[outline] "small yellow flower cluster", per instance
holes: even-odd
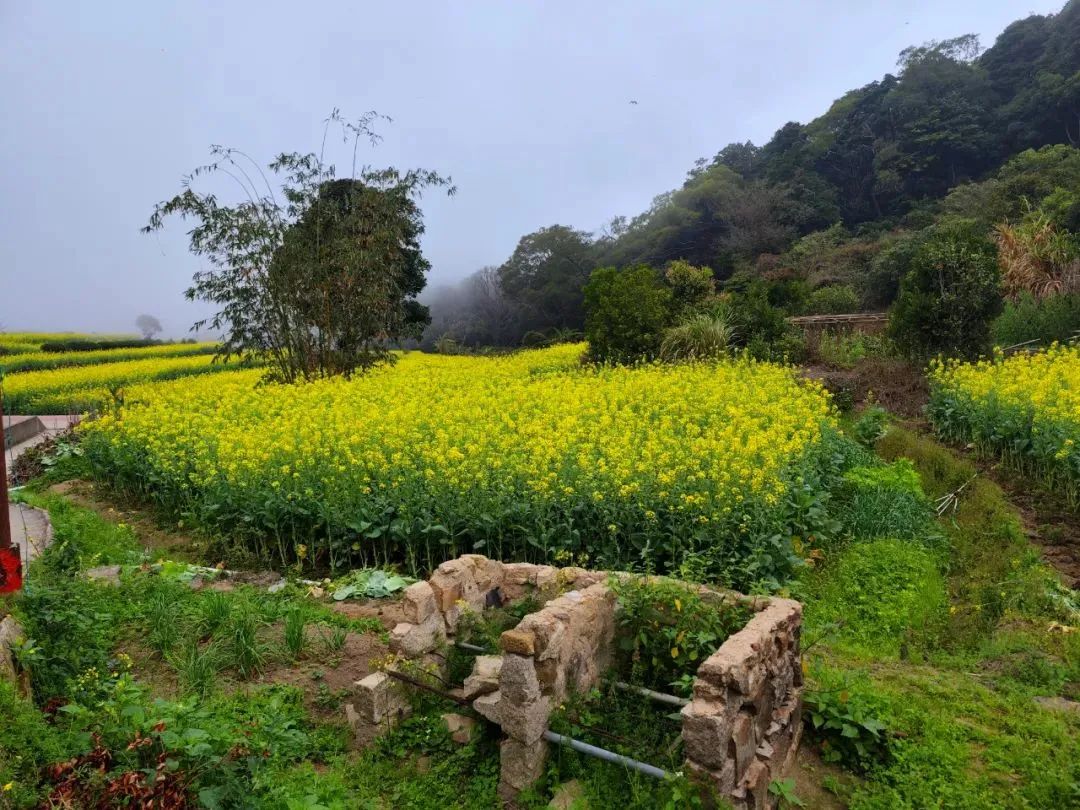
[[[937,429],[947,438],[974,443],[981,448],[997,453],[1021,467],[1032,467],[1065,490],[1074,499],[1080,498],[1080,347],[1055,345],[1044,351],[1017,354],[1007,358],[998,351],[992,359],[973,363],[938,363],[931,370],[932,393],[929,413]]]
[[[789,368],[741,360],[702,364],[596,368],[580,365],[581,344],[491,358],[406,354],[396,364],[350,380],[337,378],[296,385],[256,385],[260,371],[242,371],[129,388],[126,407],[83,426],[88,458],[104,474],[143,489],[167,505],[201,516],[211,530],[255,533],[305,538],[304,556],[320,554],[313,532],[345,534],[348,543],[434,546],[448,556],[459,537],[468,548],[475,543],[529,543],[550,560],[556,548],[590,551],[594,542],[620,547],[629,555],[674,536],[719,539],[745,529],[751,511],[771,512],[803,471],[804,458],[833,418],[830,402],[819,386],[798,380]]]

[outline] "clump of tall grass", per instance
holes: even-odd
[[[726,319],[717,315],[700,314],[691,317],[682,323],[667,330],[664,335],[660,352],[661,358],[667,361],[690,360],[704,360],[722,357],[729,352],[735,338],[735,330]]]

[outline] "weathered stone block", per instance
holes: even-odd
[[[435,593],[431,585],[427,582],[416,582],[406,588],[403,594],[402,611],[403,616],[406,621],[415,624],[421,624],[438,610]]]
[[[21,626],[13,616],[7,615],[0,622],[0,681],[4,681],[13,685],[15,689],[25,696],[30,696],[30,685],[28,673],[20,671],[15,660],[14,649],[25,640],[25,635]]]
[[[535,653],[536,647],[536,640],[534,635],[530,632],[526,630],[512,629],[503,632],[500,638],[500,646],[505,652],[523,656],[531,656]]]
[[[465,745],[470,742],[476,729],[476,720],[470,717],[455,713],[442,714],[441,718],[451,735],[451,739],[456,743],[460,745]]]
[[[472,706],[475,711],[491,722],[501,726],[501,714],[500,710],[501,700],[501,694],[498,690],[492,693],[484,695],[474,700]]]
[[[112,565],[108,566],[101,566],[88,569],[82,574],[86,579],[110,585],[120,585],[120,580],[121,566],[117,565]]]
[[[438,567],[434,575],[428,581],[433,590],[440,610],[444,613],[454,607],[455,603],[462,601],[470,605],[482,607],[482,601],[479,597],[479,590],[473,577],[471,567],[460,559],[445,562]]]
[[[546,762],[548,746],[542,739],[531,743],[524,743],[511,737],[500,744],[500,780],[498,792],[501,799],[512,802],[520,792],[534,783],[542,776]]]
[[[743,777],[739,782],[733,795],[741,799],[745,808],[768,808],[768,787],[770,782],[768,765],[758,759],[751,763]]]
[[[411,709],[406,694],[400,683],[384,672],[375,672],[356,683],[355,709],[360,718],[368,723],[379,724],[406,716]]]
[[[393,652],[412,657],[419,657],[436,649],[446,642],[446,633],[443,620],[438,613],[433,613],[420,624],[400,623],[394,627],[391,633],[389,646]]]
[[[703,798],[705,806],[711,808],[716,806],[713,797],[725,798],[729,796],[736,784],[733,760],[727,760],[717,771],[707,768],[692,760],[687,760],[684,767],[688,777],[699,784],[704,788]]]
[[[732,737],[732,724],[727,715],[727,705],[699,700],[694,700],[682,709],[682,735],[686,757],[707,769],[721,769],[728,758],[728,750]]]
[[[502,667],[503,656],[481,655],[476,657],[472,672],[465,680],[463,686],[463,696],[467,699],[494,692],[499,689],[499,680]]]
[[[754,724],[752,718],[741,712],[735,719],[732,728],[731,744],[734,756],[736,778],[742,777],[753,760],[758,742],[757,742]]]
[[[551,700],[546,697],[541,697],[534,701],[522,704],[510,703],[503,703],[499,710],[502,730],[511,737],[527,743],[531,743],[540,739],[548,727],[548,722],[551,711]]]
[[[513,705],[528,704],[536,701],[540,698],[541,692],[534,664],[531,658],[513,654],[508,654],[503,657],[499,681],[499,689],[504,699]]]

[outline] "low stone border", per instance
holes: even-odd
[[[439,664],[429,656],[452,642],[463,612],[499,606],[533,593],[552,595],[543,606],[500,636],[501,655],[479,655],[460,695],[476,712],[500,726],[506,736],[501,745],[500,796],[509,803],[542,775],[549,746],[544,737],[551,711],[571,694],[596,687],[614,658],[617,596],[606,584],[610,573],[521,563],[503,563],[478,555],[466,555],[442,564],[428,581],[415,583],[403,592],[405,621],[391,632],[391,650],[400,655]],[[710,793],[729,801],[738,810],[769,807],[768,783],[790,770],[801,736],[802,678],[800,651],[802,604],[788,599],[753,597],[701,588],[704,597],[749,607],[755,615],[699,666],[693,686],[693,698],[681,713],[687,772]],[[365,742],[409,712],[402,685],[382,672],[358,682],[355,703],[347,709],[360,742]]]

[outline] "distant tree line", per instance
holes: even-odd
[[[524,236],[509,259],[428,296],[432,319],[422,341],[427,349],[443,338],[465,346],[510,346],[585,329],[585,288],[596,269],[651,267],[658,278],[673,260],[708,269],[721,289],[743,294],[756,282],[780,287],[752,294],[779,300],[788,312],[811,313],[879,309],[893,305],[927,235],[923,231],[960,219],[972,220],[979,238],[994,244],[996,227],[1039,211],[1063,232],[1080,231],[1076,195],[1080,193],[1080,0],[1070,0],[1057,15],[1034,15],[1012,23],[985,52],[973,34],[909,48],[900,53],[897,72],[843,95],[825,114],[807,124],[785,123],[765,146],[736,142],[694,165],[682,187],[657,196],[648,210],[632,218],[616,217],[598,235],[556,224]]]

